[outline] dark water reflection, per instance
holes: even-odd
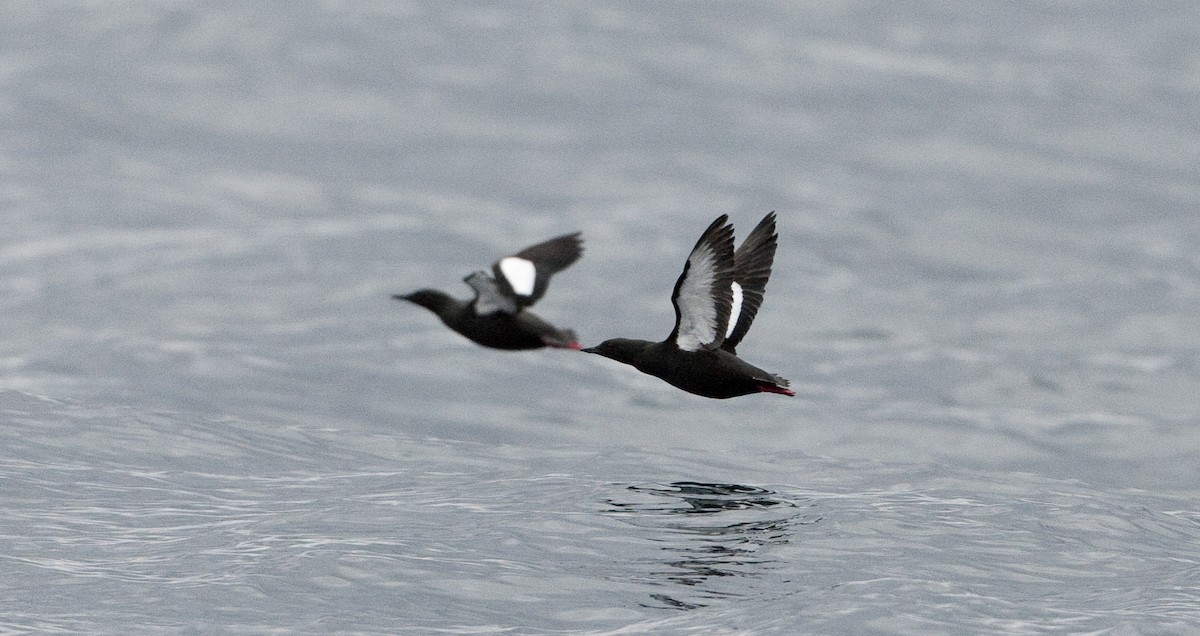
[[[792,500],[772,490],[748,485],[680,481],[666,484],[644,484],[627,487],[637,501],[608,500],[609,512],[642,529],[658,529],[662,532],[652,540],[665,544],[660,548],[665,554],[642,575],[644,579],[659,584],[692,588],[686,591],[651,593],[654,603],[645,603],[645,607],[668,608],[688,610],[706,606],[710,600],[740,596],[736,579],[758,576],[778,565],[769,548],[792,542],[798,527],[819,523],[822,516],[806,509],[812,504]],[[714,579],[730,578],[730,583],[714,584]]]

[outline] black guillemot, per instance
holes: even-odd
[[[435,289],[422,289],[412,293],[392,295],[395,299],[406,300],[429,309],[454,331],[483,346],[507,350],[524,350],[551,347],[573,349],[582,348],[573,331],[555,327],[528,310],[545,293],[551,276],[575,262],[582,253],[582,234],[576,232],[551,239],[527,248],[514,255],[501,258],[493,264],[491,277],[484,271],[476,271],[463,279],[476,293],[471,301],[461,301]]]
[[[737,357],[735,348],[747,332],[762,302],[764,290],[770,274],[777,241],[774,211],[760,222],[735,252],[733,228],[723,214],[706,229],[691,252],[671,295],[677,321],[670,335],[662,342],[617,338],[583,350],[633,366],[644,373],[655,376],[682,390],[705,397],[722,399],[763,392],[794,396],[787,380],[758,368]]]

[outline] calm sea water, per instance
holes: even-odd
[[[534,634],[1192,633],[1200,627],[1200,331],[1200,105],[1200,9],[1184,2],[1131,7],[1118,3],[553,3],[46,3],[7,7],[0,34],[0,312],[0,479],[1,633],[501,633]],[[612,336],[664,338],[674,320],[668,297],[687,251],[711,218],[728,212],[743,235],[770,209],[780,214],[780,249],[764,307],[739,353],[792,381],[798,397],[696,398],[607,360],[570,352],[501,353],[477,348],[389,294],[432,285],[466,297],[462,276],[541,238],[582,229],[586,257],[556,278],[538,313],[593,343]]]

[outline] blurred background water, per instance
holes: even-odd
[[[1200,624],[1200,417],[1200,255],[1200,8],[1188,3],[804,3],[134,2],[9,4],[0,23],[0,413],[0,507],[0,632],[613,633],[1192,633]],[[770,209],[779,212],[780,247],[764,307],[739,353],[791,380],[798,396],[703,400],[603,359],[564,351],[512,353],[480,349],[389,294],[432,285],[466,298],[460,277],[534,241],[582,229],[586,256],[556,279],[537,312],[592,344],[609,337],[664,338],[671,326],[670,289],[695,238],[715,216],[728,212],[743,235]]]

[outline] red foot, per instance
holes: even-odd
[[[796,394],[788,388],[766,383],[758,385],[761,392],[773,393],[785,395],[793,398]]]

